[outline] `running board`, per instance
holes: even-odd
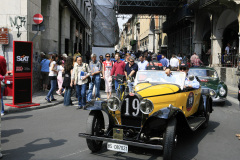
[[[206,118],[204,117],[193,117],[195,118],[191,118],[187,119],[189,125],[192,130],[194,131],[200,127],[206,120]]]
[[[121,140],[109,138],[103,137],[92,136],[84,133],[79,133],[79,137],[82,137],[88,139],[100,141],[113,142],[113,143],[124,144],[132,146],[147,148],[152,149],[163,150],[163,146],[161,145],[148,144],[139,142],[135,142],[131,141]]]

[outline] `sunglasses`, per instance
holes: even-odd
[[[109,56],[104,56],[107,57],[111,57]]]
[[[76,59],[80,57],[82,56],[77,56]]]
[[[129,62],[133,62],[135,61],[131,61]]]
[[[184,71],[188,69],[184,68],[180,68],[180,70],[184,70]]]

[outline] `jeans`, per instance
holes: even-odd
[[[51,99],[54,99],[53,94],[56,88],[57,80],[51,80],[50,84],[51,82],[51,87],[47,95],[48,100],[51,96]]]
[[[86,88],[87,84],[84,84],[80,85],[76,85],[76,90],[77,90],[79,94],[78,93],[78,98],[79,106],[85,106],[86,104]]]
[[[65,88],[64,99],[64,106],[68,106],[72,104],[71,97],[72,88],[71,87],[67,87]]]
[[[117,80],[115,80],[115,88],[116,96],[119,96],[117,91],[119,84]],[[120,90],[122,94],[123,88],[123,86],[120,86]]]
[[[93,81],[89,83],[89,88],[87,96],[87,101],[90,102],[91,102],[93,89],[93,88],[95,84],[95,88],[96,92],[95,90],[96,96],[98,98],[100,98],[100,83],[101,81],[100,74],[96,75],[95,75],[91,78],[93,78]]]
[[[4,88],[6,87],[2,86],[1,87],[1,105],[2,103],[1,113],[4,113],[4,109],[3,96]]]

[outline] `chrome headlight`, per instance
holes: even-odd
[[[214,90],[210,90],[210,92],[209,92],[212,97],[216,95],[216,92]]]
[[[149,99],[145,99],[141,101],[140,104],[140,111],[144,114],[149,114],[153,111],[154,107],[152,101],[148,100]]]
[[[224,96],[226,93],[226,91],[222,86],[219,90],[219,92],[220,96]]]
[[[107,105],[109,109],[109,110],[113,111],[120,110],[120,100],[116,97],[114,97],[112,98],[107,101]]]

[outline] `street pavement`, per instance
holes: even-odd
[[[76,160],[81,159],[85,160],[90,159],[142,159],[162,159],[162,152],[154,150],[132,147],[129,148],[129,153],[121,153],[107,150],[105,142],[101,151],[97,153],[91,153],[87,146],[85,138],[79,138],[77,133],[85,132],[86,122],[89,112],[86,110],[77,110],[75,106],[64,107],[59,97],[56,96],[59,102],[52,106],[39,109],[27,110],[24,112],[11,112],[2,117],[2,151],[4,160],[27,160],[31,159],[38,160]],[[229,90],[229,95],[228,99],[224,105],[218,104],[214,104],[214,110],[210,117],[209,127],[205,130],[201,129],[192,134],[187,134],[184,136],[178,138],[177,148],[174,154],[174,159],[179,160],[234,160],[238,160],[240,156],[240,141],[235,135],[236,133],[240,133],[240,111],[237,99],[236,98],[237,94],[236,90]],[[106,98],[105,92],[101,92],[102,98]],[[74,103],[77,103],[75,99]]]

